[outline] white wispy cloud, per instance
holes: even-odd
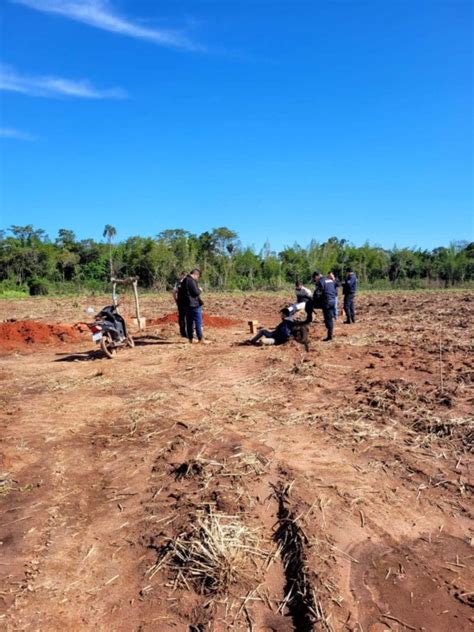
[[[32,76],[22,75],[12,68],[7,66],[2,65],[0,68],[0,90],[16,92],[32,96],[47,97],[63,96],[90,99],[127,98],[126,92],[120,88],[106,89],[97,89],[87,80],[78,80],[78,81],[51,76]]]
[[[177,31],[161,28],[151,28],[138,24],[123,16],[119,15],[108,0],[10,0],[14,2],[45,13],[56,14],[104,30],[139,39],[146,40],[165,46],[194,51],[203,49],[194,43],[185,35]]]
[[[0,137],[26,141],[33,141],[38,138],[24,131],[12,128],[0,128]]]

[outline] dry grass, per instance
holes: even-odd
[[[362,441],[381,439],[391,440],[395,441],[400,433],[396,423],[387,418],[383,422],[375,419],[373,415],[367,414],[367,411],[356,409],[350,409],[342,412],[337,412],[332,421],[332,425],[335,430],[341,433],[351,441],[358,443]]]
[[[187,531],[168,543],[163,556],[155,570],[165,564],[175,573],[176,583],[189,589],[191,585],[200,592],[215,595],[227,593],[232,584],[242,581],[256,572],[252,561],[259,557],[264,558],[267,554],[259,548],[259,539],[256,531],[249,529],[237,517],[209,512],[198,516]]]
[[[428,443],[434,439],[447,439],[460,438],[464,446],[471,450],[474,449],[474,418],[444,418],[431,414],[426,414],[413,422],[412,428],[415,433],[422,436],[422,443]]]
[[[270,464],[270,460],[259,454],[251,452],[247,453],[241,452],[220,461],[204,457],[201,451],[195,458],[189,459],[174,468],[173,473],[177,479],[185,478],[189,476],[198,475],[203,480],[205,488],[216,477],[227,477],[238,478],[251,475],[259,476],[266,472]]]

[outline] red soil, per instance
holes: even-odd
[[[0,322],[0,352],[22,351],[33,350],[34,345],[51,345],[76,342],[82,338],[83,332],[88,332],[88,328],[84,323],[68,324],[55,323],[51,324],[30,320],[13,320],[11,321]],[[204,314],[203,319],[205,326],[217,328],[230,328],[240,322],[232,319]],[[160,318],[154,319],[147,319],[147,324],[154,325],[161,325],[169,323],[177,323],[177,313],[170,313]]]
[[[219,328],[228,328],[240,324],[237,320],[216,316],[212,316],[205,313],[203,315],[203,322],[204,326]],[[177,313],[173,312],[160,318],[154,319],[147,319],[147,324],[153,325],[157,325],[169,323],[177,323],[178,321]]]
[[[55,344],[63,342],[72,342],[81,338],[81,331],[83,331],[81,325],[55,324],[49,324],[28,320],[23,321],[9,321],[0,323],[0,350],[5,351],[20,350],[24,350],[35,344]]]

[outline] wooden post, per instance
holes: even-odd
[[[136,279],[132,281],[135,304],[136,314],[136,315],[138,326],[139,331],[142,331],[142,323],[140,315],[139,303],[138,296],[137,281]]]
[[[111,278],[113,289],[113,303],[116,307],[117,303],[116,298],[116,291],[117,285],[132,285],[133,290],[135,307],[137,323],[139,331],[143,331],[142,322],[140,315],[139,303],[138,294],[138,276],[123,279]]]
[[[249,329],[251,334],[255,334],[257,330],[258,322],[257,320],[250,320],[249,322],[248,320]]]

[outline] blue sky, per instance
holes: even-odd
[[[243,243],[259,249],[267,238],[275,249],[298,242],[303,245],[335,235],[361,245],[365,240],[387,247],[396,245],[430,248],[461,239],[473,240],[472,78],[473,62],[472,2],[461,0],[161,0],[2,0],[2,14],[0,226],[32,224],[45,229],[53,238],[61,227],[73,229],[79,238],[100,238],[106,222],[116,226],[118,240],[133,235],[154,235],[167,228],[182,228],[197,233],[222,225],[237,231]]]

